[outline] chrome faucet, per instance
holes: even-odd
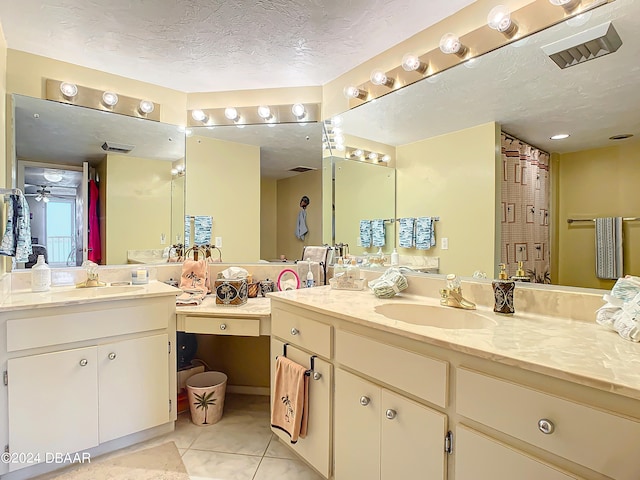
[[[87,270],[87,279],[83,282],[76,284],[76,288],[82,288],[97,287],[106,286],[106,283],[99,281],[98,274],[98,265],[91,261],[86,261],[81,265]]]
[[[476,308],[476,304],[464,298],[462,292],[460,279],[454,274],[449,274],[447,277],[447,287],[440,290],[441,297],[440,301],[440,305],[472,310]]]

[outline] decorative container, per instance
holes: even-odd
[[[248,294],[248,286],[246,278],[241,278],[239,279],[216,279],[215,282],[214,288],[216,299],[216,304],[221,305],[237,306],[245,304],[247,302]]]
[[[194,375],[187,379],[186,384],[189,405],[192,423],[198,426],[206,426],[215,424],[221,419],[223,412],[225,398],[227,379],[227,375],[221,372],[211,371]]]

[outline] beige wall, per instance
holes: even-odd
[[[136,98],[146,98],[161,105],[161,121],[167,123],[178,125],[186,123],[186,93],[80,66],[20,51],[9,49],[7,60],[7,91],[36,98],[45,98],[45,87],[46,79],[64,80],[73,82],[83,86],[103,90],[112,90],[119,94]]]
[[[7,127],[7,121],[6,88],[7,56],[7,48],[1,24],[0,26],[0,132],[6,132],[6,135],[0,135],[0,186],[10,186],[7,182],[7,157],[9,149],[13,144],[6,141],[6,136],[10,136],[11,132]],[[5,221],[4,212],[5,212],[4,203],[4,196],[0,201],[0,225],[4,225]],[[6,272],[10,268],[7,268],[7,261],[0,261],[0,275]]]
[[[636,217],[640,214],[640,196],[638,190],[640,183],[640,142],[625,141],[610,147],[576,152],[558,155],[557,172],[559,193],[558,198],[557,222],[558,240],[557,256],[558,268],[558,284],[610,289],[615,281],[598,279],[595,275],[595,226],[593,222],[567,224],[567,218],[591,218],[611,216]],[[624,274],[640,275],[640,222],[623,222],[624,251]]]
[[[436,256],[440,258],[440,273],[452,273],[469,276],[476,270],[485,271],[490,278],[496,271],[496,246],[500,238],[496,221],[496,196],[501,195],[496,180],[496,167],[499,159],[496,140],[501,128],[492,122],[487,124],[397,147],[397,217],[440,216],[440,221],[436,223],[436,245],[429,250],[397,249],[401,255],[421,255]],[[448,237],[449,250],[441,250],[441,240]]]
[[[277,180],[268,178],[261,178],[260,201],[260,223],[261,227],[260,248],[260,255],[262,260],[273,260],[279,258],[277,246]]]
[[[284,254],[288,260],[300,259],[305,245],[322,245],[322,169],[303,173],[284,179],[279,180],[277,186],[277,239],[278,257]],[[295,235],[298,214],[300,210],[300,200],[303,195],[309,196],[310,203],[307,209],[307,225],[309,233],[305,237],[304,241],[298,239]]]
[[[216,237],[222,237],[222,259],[226,262],[257,262],[260,257],[260,152],[258,146],[235,143],[204,137],[192,136],[187,138],[186,183],[186,215],[209,215],[213,217],[213,229],[212,240]]]
[[[359,255],[365,252],[372,253],[377,252],[379,247],[364,248],[360,246],[359,238],[360,220],[387,219],[395,218],[395,170],[383,166],[365,163],[355,160],[336,160],[335,165],[335,202],[336,206],[335,223],[336,243],[348,243],[350,254]],[[395,243],[395,223],[385,223],[386,242],[382,252],[391,253]]]
[[[137,249],[164,248],[160,241],[161,235],[169,236],[171,231],[171,164],[151,159],[109,154],[106,160],[106,195],[103,199],[106,221],[106,247],[103,253],[103,264],[127,264],[127,250]]]

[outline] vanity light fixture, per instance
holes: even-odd
[[[307,113],[304,105],[299,103],[297,103],[292,106],[291,111],[294,116],[299,120],[304,119]]]
[[[104,105],[109,107],[113,107],[117,104],[119,99],[117,94],[113,92],[108,91],[104,91],[102,95],[102,101]]]
[[[406,71],[416,71],[424,75],[427,71],[429,66],[427,63],[421,61],[418,56],[408,53],[403,56],[402,63],[402,68]]]
[[[512,21],[509,7],[502,5],[496,5],[489,13],[487,19],[487,23],[490,28],[496,30],[504,35],[508,38],[512,38],[518,31],[518,27],[516,23]]]
[[[551,140],[560,140],[568,138],[571,135],[567,134],[557,134],[550,137]]]
[[[76,84],[67,82],[62,82],[60,85],[60,91],[64,97],[68,99],[72,98],[76,96],[78,92],[78,88]]]
[[[193,110],[192,113],[192,118],[196,121],[205,123],[208,119],[208,117],[203,110]]]
[[[224,114],[226,118],[232,121],[238,121],[239,119],[240,118],[236,108],[232,107],[228,107],[224,109]]]
[[[138,108],[140,112],[141,113],[146,115],[152,112],[153,112],[155,107],[153,102],[148,100],[140,100]]]
[[[459,37],[453,33],[447,33],[440,38],[439,47],[442,52],[446,54],[454,54],[463,59],[469,49],[461,43]]]
[[[549,0],[549,1],[552,5],[559,6],[563,7],[567,13],[571,13],[573,11],[581,4],[581,0]]]
[[[370,80],[372,84],[377,85],[381,85],[385,86],[389,88],[393,88],[396,81],[392,78],[390,78],[381,70],[377,69],[372,71],[370,76]]]
[[[346,98],[351,99],[356,99],[365,100],[367,97],[367,92],[360,89],[354,86],[348,86],[343,89],[343,93]]]

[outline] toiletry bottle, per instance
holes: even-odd
[[[394,266],[398,266],[399,264],[399,255],[396,248],[394,248],[392,253],[391,256],[391,265]]]
[[[41,292],[48,291],[51,286],[51,272],[50,268],[45,262],[44,255],[38,255],[36,264],[31,268],[31,286],[33,292]]]
[[[353,258],[350,265],[348,266],[347,271],[347,276],[349,279],[349,281],[354,283],[359,280],[360,280],[360,270],[358,266],[357,265],[356,260],[357,259]]]
[[[336,265],[334,265],[333,276],[333,278],[337,278],[344,275],[346,270],[344,265],[343,262],[343,258],[339,257]]]
[[[531,281],[530,277],[526,275],[523,269],[523,262],[519,260],[518,264],[518,268],[515,275],[510,278],[515,281],[525,282],[529,282]]]
[[[311,270],[311,262],[309,262],[309,268],[306,279],[306,287],[311,288],[309,287],[314,287],[315,283],[313,274]]]
[[[494,294],[494,298],[495,302],[494,307],[494,312],[504,314],[512,314],[515,312],[514,305],[514,297],[515,283],[513,280],[509,280],[506,271],[506,264],[499,264],[500,270],[498,280],[494,280],[492,283]]]

